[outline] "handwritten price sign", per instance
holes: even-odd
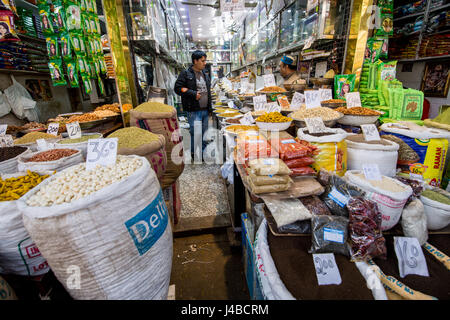
[[[94,168],[98,165],[106,166],[110,165],[115,164],[117,155],[117,150],[118,138],[106,138],[104,139],[92,139],[88,140],[87,150],[86,165],[86,170],[90,170]]]
[[[281,110],[281,106],[276,102],[270,102],[272,103],[267,103],[264,105],[264,109],[269,113],[270,112],[280,112]]]
[[[400,275],[402,278],[409,274],[413,274],[418,275],[429,277],[429,274],[425,258],[422,250],[417,238],[409,237],[394,237],[394,248],[397,256]]]
[[[345,96],[347,108],[357,107],[361,107],[360,93],[358,92],[349,92],[351,93],[346,93]]]
[[[319,90],[308,90],[304,92],[305,98],[306,109],[312,108],[321,107],[321,103],[320,94]]]
[[[373,124],[364,124],[366,125],[361,125],[361,127],[365,141],[380,141],[380,136],[378,131],[375,125]]]
[[[311,133],[318,133],[323,132],[327,130],[325,125],[324,124],[323,120],[319,117],[314,117],[312,118],[305,118],[304,120],[308,129],[308,132]]]
[[[320,285],[327,285],[334,284],[338,285],[342,282],[340,274],[335,259],[334,254],[330,253],[326,253],[324,254],[313,254],[313,259],[319,286]]]
[[[4,125],[0,125],[0,136],[4,136],[6,133],[7,129],[7,125],[5,123]]]
[[[319,89],[320,96],[320,100],[323,101],[329,100],[332,99],[332,90],[330,89]]]
[[[263,76],[264,82],[264,86],[267,87],[276,86],[276,84],[274,74],[270,73],[272,74],[266,74]]]
[[[58,135],[59,125],[59,123],[50,123],[48,126],[47,133],[56,136]]]
[[[0,147],[10,147],[14,145],[12,136],[10,135],[2,135],[4,136],[0,136]]]
[[[267,98],[266,95],[261,95],[253,97],[254,109],[256,111],[264,110],[264,106],[267,102]]]
[[[71,123],[67,123],[66,125],[66,129],[70,139],[72,139],[81,138],[82,134],[81,135],[81,130],[80,126],[78,122],[75,122]]]
[[[302,102],[303,104],[305,100],[305,96],[301,93],[297,92],[295,92],[292,99],[291,104],[291,110],[296,110],[300,109]]]

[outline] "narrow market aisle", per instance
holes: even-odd
[[[246,300],[250,299],[245,280],[244,269],[242,259],[242,248],[230,246],[226,231],[223,229],[219,232],[179,238],[174,238],[173,249],[172,271],[170,284],[175,286],[175,300]]]

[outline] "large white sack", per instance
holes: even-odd
[[[143,161],[143,166],[135,171],[131,176],[108,186],[82,199],[49,207],[29,207],[26,203],[27,199],[37,192],[45,185],[65,171],[57,173],[19,201],[18,205],[23,214],[24,224],[56,276],[74,299],[167,299],[172,263],[172,233],[168,213],[156,175],[145,158],[136,156],[126,156],[132,158],[137,157]]]
[[[80,163],[84,161],[84,159],[81,150],[74,148],[64,147],[60,149],[73,149],[77,151],[77,152],[67,157],[52,161],[32,162],[25,161],[29,159],[35,155],[43,151],[34,152],[19,157],[17,161],[17,167],[18,171],[28,171],[26,170],[35,171],[61,171],[67,168]]]
[[[10,174],[15,173],[19,170],[17,168],[18,166],[18,160],[20,156],[24,156],[29,154],[32,152],[30,148],[26,146],[27,150],[25,150],[25,151],[13,158],[0,162],[0,174]]]
[[[23,224],[22,215],[17,206],[18,200],[14,201],[0,201],[0,274],[13,274],[25,276],[35,276],[47,273],[49,270],[48,264],[29,235]],[[26,175],[26,172],[17,172],[14,174],[7,174],[0,176],[4,179]],[[48,172],[39,172],[39,174],[52,174]]]

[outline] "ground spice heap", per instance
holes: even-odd
[[[129,148],[133,149],[145,144],[151,143],[151,142],[159,140],[159,135],[155,134],[143,129],[136,127],[128,127],[126,128],[120,129],[112,133],[108,138],[118,138],[118,149],[125,148]]]
[[[12,147],[4,147],[0,148],[0,162],[8,160],[13,158],[17,156],[27,150],[27,148],[26,147],[14,146]]]
[[[72,139],[68,138],[62,140],[57,143],[59,144],[72,144],[84,142],[88,141],[90,139],[97,139],[101,137],[101,135],[99,134],[96,134],[92,135],[85,135],[79,138]]]
[[[30,158],[25,161],[26,162],[43,162],[59,160],[59,159],[70,156],[80,151],[73,149],[52,149],[50,150],[44,151],[36,154]]]
[[[145,112],[159,112],[164,113],[168,112],[169,113],[174,111],[174,107],[172,106],[157,102],[146,102],[139,105],[139,106],[135,108],[136,111]]]
[[[348,108],[344,107],[340,107],[336,109],[335,110],[342,113],[346,115],[368,116],[378,116],[382,113],[376,111],[369,108],[361,107],[356,107]]]
[[[42,139],[54,139],[57,137],[53,135],[41,132],[31,132],[24,135],[24,136],[15,140],[14,139],[14,144],[22,144],[33,143],[37,141],[35,140]]]

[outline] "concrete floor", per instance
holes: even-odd
[[[238,246],[231,246],[230,241],[225,228],[220,229],[215,229],[214,232],[182,237],[174,237],[173,247],[174,253],[172,265],[171,285],[175,284],[175,300],[246,300],[250,299],[245,279],[242,258],[242,248]]]

